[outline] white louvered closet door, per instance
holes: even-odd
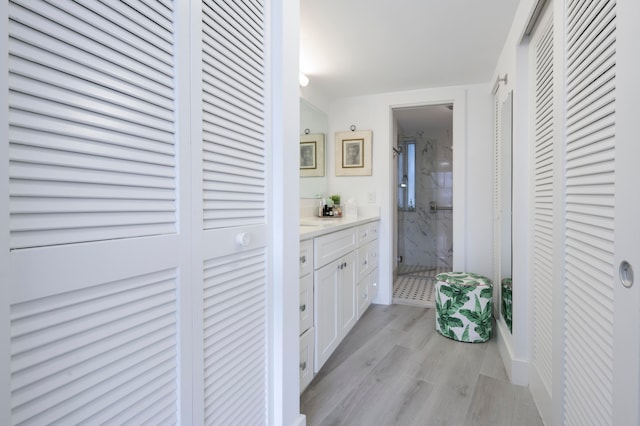
[[[268,53],[266,47],[266,5],[260,0],[215,0],[202,2],[202,10],[194,26],[194,38],[202,40],[197,55],[201,57],[194,65],[194,79],[201,81],[201,90],[193,94],[192,129],[198,129],[203,143],[193,146],[194,198],[202,201],[194,219],[194,233],[199,232],[194,248],[194,273],[201,273],[202,298],[199,309],[194,309],[195,325],[202,324],[202,339],[195,354],[196,376],[204,380],[195,384],[194,394],[197,401],[194,416],[197,424],[267,424],[268,371],[267,346],[268,335],[267,240],[266,194],[268,189],[266,163],[268,150],[267,131],[268,88],[266,74]]]
[[[552,7],[548,4],[533,32],[530,43],[530,62],[532,66],[531,97],[533,101],[532,126],[532,175],[533,189],[532,260],[532,280],[531,301],[532,314],[530,376],[531,390],[544,416],[551,401],[553,378],[552,369],[554,353],[552,353],[554,325],[552,321],[553,303],[554,268],[557,261],[554,257],[554,230],[557,225],[554,209],[554,199],[559,188],[554,165],[554,152],[556,140],[554,132],[554,118],[557,113],[554,109],[554,48]]]
[[[2,179],[8,180],[9,238],[1,249],[9,252],[8,294],[1,311],[8,309],[10,325],[9,348],[10,391],[7,418],[11,424],[145,423],[170,424],[178,422],[181,283],[189,281],[188,242],[184,233],[189,220],[177,221],[191,194],[178,184],[188,182],[187,167],[181,167],[179,158],[185,158],[176,119],[174,54],[175,50],[173,4],[169,1],[97,2],[93,1],[61,2],[14,0],[0,7],[3,60],[8,92],[1,95],[3,134],[7,134],[9,169]]]
[[[640,203],[637,184],[640,180],[637,163],[639,157],[637,102],[638,91],[637,24],[640,14],[637,2],[630,0],[576,1],[566,3],[566,36],[567,40],[566,93],[565,283],[564,294],[564,404],[563,423],[568,424],[638,424],[639,350],[640,333],[637,282],[630,290],[622,287],[617,266],[623,260],[628,260],[638,268],[638,254]],[[618,23],[623,30],[618,44]]]

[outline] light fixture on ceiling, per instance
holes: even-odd
[[[301,87],[305,87],[308,86],[309,82],[309,78],[305,75],[303,73],[299,73],[299,84]]]

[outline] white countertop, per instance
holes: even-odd
[[[379,215],[360,215],[356,217],[326,218],[313,216],[300,218],[300,241],[305,240],[334,232],[351,227],[379,220]]]

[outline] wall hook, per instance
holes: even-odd
[[[495,83],[493,87],[492,94],[495,94],[497,91],[500,84],[502,83],[506,85],[508,80],[508,74],[505,73],[504,77],[500,77],[500,75],[497,76]]]

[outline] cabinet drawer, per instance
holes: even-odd
[[[357,228],[351,228],[314,238],[314,253],[315,257],[314,266],[316,270],[329,263],[356,249],[357,236],[356,238]]]
[[[300,334],[302,334],[306,331],[313,325],[314,311],[313,288],[313,275],[309,274],[300,279],[300,300],[299,304]]]
[[[358,240],[357,243],[359,247],[372,241],[378,239],[378,221],[368,223],[358,226],[357,236]]]
[[[358,241],[357,242],[358,246],[362,246],[367,243],[371,240],[371,237],[370,224],[366,223],[368,224],[364,224],[357,227],[357,237]]]
[[[373,269],[377,268],[378,264],[378,241],[374,240],[365,245],[361,247],[357,250],[357,272],[356,274],[358,282],[364,278]]]
[[[370,295],[370,291],[369,280],[365,279],[360,282],[357,287],[357,318],[360,319],[363,314],[369,306],[371,302]]]
[[[315,349],[314,346],[314,328],[312,327],[300,336],[300,356],[299,360],[300,386],[300,392],[301,394],[313,378],[314,354]]]
[[[379,227],[379,221],[375,221],[368,224],[370,228],[369,227],[370,235],[370,240],[376,240],[378,239]]]
[[[312,272],[313,268],[313,240],[305,240],[300,242],[300,255],[299,259],[300,275],[301,277]]]

